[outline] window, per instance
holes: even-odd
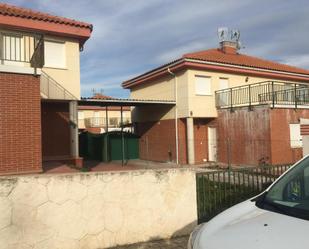
[[[211,95],[211,79],[210,77],[200,76],[195,76],[195,94],[198,95]]]
[[[23,36],[16,34],[8,33],[6,33],[2,35],[2,57],[5,61],[5,64],[12,65],[24,65],[19,63],[26,61],[25,45],[25,42]]]
[[[218,90],[226,89],[229,88],[229,82],[228,78],[219,78],[219,88]]]
[[[221,106],[225,106],[229,104],[229,99],[230,95],[225,93],[222,93],[218,95],[218,99],[217,100],[219,105]],[[229,82],[228,78],[219,78],[219,83],[218,90],[227,89],[229,88]]]
[[[65,54],[65,43],[58,42],[52,41],[45,41],[44,44],[45,48],[44,50],[45,62],[45,66],[48,67],[60,68],[64,68],[66,67]]]
[[[302,219],[309,220],[309,158],[305,158],[297,164],[290,170],[272,186],[269,190],[265,192],[256,199],[256,205],[261,208],[268,210],[272,212],[276,212],[280,213],[294,217],[297,217]]]
[[[84,119],[84,112],[80,111],[78,113],[78,119]]]
[[[302,139],[300,131],[300,124],[290,124],[290,142],[291,148],[297,148],[302,147]]]

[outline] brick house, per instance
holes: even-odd
[[[302,117],[307,117],[309,113],[304,104],[295,109],[295,103],[291,89],[304,87],[309,81],[309,71],[299,68],[242,54],[238,51],[236,42],[227,40],[220,42],[220,47],[218,48],[185,54],[182,57],[122,83],[123,88],[130,89],[131,98],[163,99],[176,101],[176,106],[167,108],[149,107],[138,107],[133,110],[132,122],[136,124],[136,130],[141,137],[140,144],[140,154],[142,159],[158,161],[172,161],[184,164],[196,164],[208,162],[219,162],[226,163],[229,159],[231,163],[240,164],[257,164],[266,159],[274,164],[294,161],[301,156],[301,148],[295,146],[297,142],[291,147],[289,124],[293,124]],[[248,89],[254,91],[256,85],[263,84],[258,82],[266,82],[267,91],[262,87],[256,95],[259,100],[253,99],[248,103]],[[284,105],[284,99],[272,106],[272,96],[278,94],[274,98],[278,99],[283,94],[285,89],[289,105]],[[251,141],[264,140],[259,148],[249,143],[242,143],[246,140]],[[278,137],[283,140],[285,145],[284,149],[280,149],[280,144],[273,145]],[[239,92],[246,91],[247,95],[243,94],[234,95],[234,87],[238,87]],[[233,112],[231,112],[230,103],[239,99],[238,105],[233,105]],[[291,136],[297,137],[296,123]],[[286,153],[285,157],[281,161],[280,156]],[[227,149],[227,145],[234,148]],[[252,88],[246,87],[252,84]]]
[[[92,31],[92,25],[23,8],[1,3],[0,8],[0,22],[1,26],[0,35],[0,126],[0,174],[9,174],[43,172],[42,161],[53,160],[61,160],[79,163],[78,151],[77,130],[77,101],[80,97],[80,75],[79,54]]]
[[[121,111],[123,116],[123,124],[131,124],[131,109],[128,105],[121,108],[120,106],[98,106],[82,105],[78,105],[78,125],[79,131],[87,131],[93,133],[104,133],[108,128],[108,131],[120,130],[121,120]],[[112,97],[96,93],[91,99],[98,100],[102,99],[109,100],[113,99]]]

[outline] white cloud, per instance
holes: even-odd
[[[282,60],[281,62],[287,64],[298,67],[303,68],[309,69],[309,54],[303,54],[305,55],[289,56],[287,57]]]

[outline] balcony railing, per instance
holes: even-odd
[[[263,82],[247,85],[240,86],[216,91],[216,106],[218,109],[223,108],[231,108],[245,106],[252,106],[264,104],[269,104],[273,107],[280,105],[297,107],[299,105],[309,105],[309,85],[293,83],[273,81],[267,81]]]
[[[93,118],[88,118],[84,119],[85,126],[86,128],[99,127],[105,127],[106,125],[106,119],[102,117],[91,117]]]
[[[92,117],[90,118],[81,119],[80,118],[79,123],[82,127],[82,122],[83,120],[84,127],[87,128],[92,128],[96,127],[105,128],[106,126],[106,118],[104,117]],[[108,128],[116,128],[121,127],[121,125],[120,118],[109,118]],[[123,124],[130,123],[130,121],[129,119],[125,119]]]
[[[40,80],[40,87],[41,97],[44,99],[65,100],[75,100],[79,99],[75,96],[54,79],[42,70]]]
[[[22,63],[22,65],[29,63],[30,66],[36,68],[42,68],[44,65],[44,39],[43,35],[23,33],[2,32],[0,34],[0,59],[3,64],[7,64],[11,65],[18,64]]]

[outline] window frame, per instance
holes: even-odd
[[[212,78],[211,76],[199,75],[195,75],[195,80],[194,85],[195,83],[194,88],[196,97],[197,96],[211,96],[213,95],[212,88]],[[209,79],[209,88],[207,93],[203,93],[196,91],[198,90],[197,85],[197,80],[198,78],[202,78]]]
[[[66,42],[64,41],[55,40],[51,39],[44,39],[44,67],[46,68],[63,69],[67,69],[67,65],[66,50]],[[63,65],[58,65],[48,64],[47,59],[47,48],[46,43],[53,43],[62,44],[63,46],[63,57],[64,55],[63,61]]]
[[[299,123],[290,123],[289,126],[290,142],[290,147],[293,148],[302,148],[303,146],[302,138],[300,128],[301,130],[300,125]],[[292,129],[293,125],[295,127],[297,126],[298,128],[297,129],[299,132],[299,134],[294,134],[293,136],[293,127]],[[298,137],[299,137],[299,140],[293,139],[297,137]],[[295,129],[294,130],[295,132]]]

